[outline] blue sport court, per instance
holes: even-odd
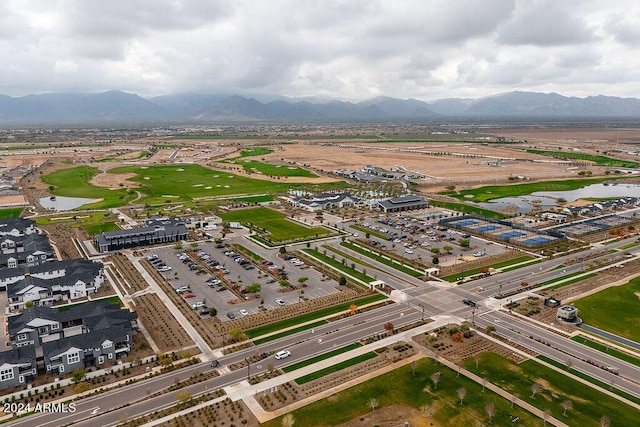
[[[495,235],[498,237],[506,239],[510,239],[519,237],[524,236],[526,236],[526,233],[521,232],[517,231],[507,231],[509,232],[505,232]]]
[[[554,239],[551,238],[545,237],[535,237],[524,240],[522,242],[526,244],[533,245],[539,244],[546,243]]]
[[[474,229],[475,231],[486,232],[492,231],[503,228],[500,226],[489,224],[490,225],[486,225],[478,227]]]
[[[456,225],[463,227],[468,227],[473,225],[477,225],[479,222],[475,220],[469,219],[465,220],[463,220],[455,222]]]

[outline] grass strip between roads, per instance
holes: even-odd
[[[614,387],[610,384],[607,384],[588,375],[581,372],[575,370],[571,370],[564,364],[556,361],[543,355],[539,355],[537,358],[557,367],[558,368],[568,372],[604,389],[608,390],[617,395],[637,404],[640,404],[640,399],[630,394],[618,389]],[[611,374],[613,379],[615,376]]]
[[[347,368],[357,364],[377,357],[377,354],[373,352],[369,352],[344,361],[343,361],[328,367],[317,371],[299,378],[295,380],[297,384],[301,385],[322,377],[339,371]]]
[[[351,225],[350,227],[357,230],[362,232],[365,233],[365,238],[367,233],[371,236],[374,236],[384,240],[388,240],[389,236],[383,233],[365,227],[360,225]]]
[[[253,341],[254,345],[258,345],[277,339],[297,333],[302,331],[307,330],[324,325],[328,322],[324,320],[323,320],[301,326],[300,327],[286,330],[279,333],[267,336],[263,338],[257,339]]]
[[[361,298],[357,300],[347,302],[330,307],[325,308],[294,317],[270,324],[251,329],[245,332],[249,338],[252,338],[275,332],[304,323],[316,320],[328,316],[334,315],[341,312],[347,311],[351,305],[361,306],[376,302],[385,300],[387,296],[377,293],[376,294]]]
[[[282,368],[284,372],[291,372],[329,358],[361,347],[361,344],[357,343],[351,343],[349,345],[335,349],[331,351],[324,353],[318,355],[304,360],[294,364]]]
[[[424,272],[417,271],[416,269],[408,267],[403,265],[402,261],[394,258],[388,257],[384,257],[377,252],[375,252],[372,250],[367,250],[360,246],[347,242],[342,242],[341,245],[349,249],[359,253],[367,257],[377,261],[390,267],[394,269],[415,277],[424,277]]]
[[[544,286],[548,285],[580,275],[585,273],[582,271],[578,271],[558,278],[552,279],[539,283],[539,286]],[[556,285],[551,287],[551,289],[557,289],[592,277],[597,276],[597,273],[591,273],[584,276],[575,278],[574,280],[570,280]]]
[[[531,256],[523,256],[517,258],[497,263],[482,267],[480,267],[446,276],[440,278],[449,282],[453,282],[457,281],[461,277],[465,277],[470,276],[481,273],[484,268],[490,268],[499,269],[503,267],[521,263],[533,259]],[[529,263],[524,266],[530,266],[533,263]]]
[[[318,251],[314,249],[302,249],[302,252],[310,255],[316,258],[327,265],[337,270],[354,277],[359,280],[367,284],[375,280],[375,279],[343,263],[323,254]]]
[[[583,344],[591,348],[607,354],[621,360],[632,364],[640,367],[640,359],[638,358],[598,342],[593,341],[583,336],[575,336],[570,339],[576,342]]]

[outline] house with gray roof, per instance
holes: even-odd
[[[20,218],[7,218],[0,221],[0,236],[10,236],[17,237],[35,233],[39,232],[35,226],[35,221],[30,219]]]
[[[41,306],[33,306],[16,315],[7,317],[7,329],[13,348],[29,345],[40,345],[45,342],[95,331],[108,329],[117,326],[134,331],[138,330],[137,321],[137,314],[127,309],[122,309],[119,304],[92,301],[74,306],[65,311],[60,311],[56,308]]]
[[[340,192],[338,193],[321,193],[310,198],[304,197],[296,197],[291,199],[291,203],[295,206],[304,208],[313,211],[338,207],[355,206],[359,206],[363,204],[363,200],[355,196],[348,192]]]
[[[37,375],[36,352],[33,346],[15,348],[0,352],[0,391],[7,388],[19,386],[33,380]]]
[[[425,200],[421,197],[414,195],[404,195],[406,196],[397,197],[385,200],[378,202],[378,206],[382,211],[387,212],[393,212],[427,208],[429,205],[428,201]]]
[[[46,234],[32,233],[16,236],[8,235],[0,236],[0,267],[16,268],[25,265],[31,267],[51,260],[53,256],[53,249]]]
[[[92,366],[99,366],[111,361],[115,361],[118,357],[125,356],[129,353],[133,344],[131,330],[120,326],[115,326],[110,328],[86,333],[43,343],[42,348],[46,373],[69,373],[77,369],[82,369]]]
[[[54,261],[23,269],[0,269],[0,289],[6,289],[8,296],[8,304],[11,311],[22,310],[27,302],[32,301],[36,305],[53,305],[54,302],[62,300],[66,301],[84,297],[97,292],[104,281],[103,263],[81,259],[72,260]]]

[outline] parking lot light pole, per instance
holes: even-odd
[[[422,316],[421,321],[424,321],[425,308],[423,304],[419,303],[418,306],[420,306],[422,309]]]
[[[250,362],[248,358],[245,358],[245,360],[247,363],[247,381],[251,380],[250,379]]]
[[[301,296],[301,292],[302,291],[298,290],[298,303],[300,302]]]

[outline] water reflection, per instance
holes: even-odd
[[[39,202],[44,208],[52,210],[61,211],[71,210],[79,207],[86,204],[99,201],[102,199],[79,198],[71,197],[54,196],[39,199]]]
[[[628,184],[593,184],[576,190],[562,191],[555,191],[535,192],[530,195],[515,197],[510,197],[495,199],[489,202],[475,203],[475,204],[487,209],[502,211],[509,210],[510,213],[529,213],[535,207],[546,209],[557,207],[557,199],[563,199],[568,202],[572,202],[579,199],[596,198],[602,199],[607,198],[636,197],[640,197],[640,185]]]

